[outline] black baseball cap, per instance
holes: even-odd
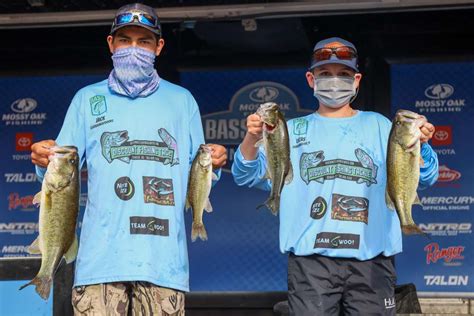
[[[145,28],[157,35],[159,37],[161,37],[161,26],[157,15],[155,11],[152,7],[143,4],[137,3],[122,6],[117,10],[112,26],[110,33],[112,35],[119,29],[126,26],[137,26]]]

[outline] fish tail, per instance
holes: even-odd
[[[272,213],[272,214],[276,216],[277,215],[279,211],[280,201],[280,197],[278,196],[273,196],[275,197],[271,197],[264,202],[265,203],[258,206],[257,205],[257,209],[259,209],[264,206],[266,206]]]
[[[52,281],[52,278],[48,276],[44,277],[40,277],[36,276],[33,280],[26,284],[22,286],[19,290],[21,290],[26,287],[30,285],[35,285],[36,287],[36,292],[45,300],[49,299],[51,285]]]
[[[191,240],[194,242],[198,237],[202,240],[205,241],[208,239],[207,233],[205,227],[203,223],[194,223],[193,221],[191,235]]]
[[[420,234],[425,236],[429,238],[430,237],[417,226],[414,224],[410,224],[412,225],[403,225],[402,228],[402,232],[406,235]]]

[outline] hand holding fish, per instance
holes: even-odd
[[[252,114],[247,117],[247,134],[254,138],[255,138],[255,142],[260,139],[262,138],[263,128],[263,122],[261,118],[258,114]]]
[[[213,144],[209,144],[206,146],[210,147],[211,151],[212,167],[215,170],[220,168],[224,166],[227,162],[227,151],[225,147],[221,145]]]
[[[422,132],[420,139],[421,143],[424,143],[429,141],[433,136],[435,131],[435,127],[430,123],[427,121],[426,120],[420,128],[421,134]]]
[[[40,167],[47,167],[49,162],[48,157],[53,154],[55,154],[49,149],[52,147],[56,146],[56,142],[53,140],[45,140],[33,144],[31,147],[31,151],[32,151],[31,155],[32,163]]]

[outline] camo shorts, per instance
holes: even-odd
[[[75,287],[72,292],[72,303],[75,315],[88,316],[101,316],[118,315],[122,316],[135,315],[176,316],[182,316],[185,314],[184,307],[184,293],[176,290],[156,286],[150,283],[137,281],[139,282],[127,282],[107,283]]]

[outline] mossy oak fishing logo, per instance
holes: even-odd
[[[163,142],[144,140],[137,140],[129,141],[128,131],[104,132],[101,137],[102,154],[109,163],[117,159],[126,163],[128,163],[132,160],[148,160],[160,162],[166,165],[173,166],[179,164],[178,155],[178,150],[176,141],[165,129],[160,128],[157,133]]]
[[[300,158],[300,175],[303,181],[308,185],[311,181],[315,181],[319,183],[324,183],[325,180],[332,180],[338,178],[356,182],[360,184],[364,183],[369,186],[378,182],[376,180],[378,167],[374,164],[373,160],[366,152],[359,148],[355,150],[355,155],[358,161],[352,161],[341,159],[325,160],[324,151],[319,151],[308,153],[303,153]]]
[[[101,115],[107,112],[107,106],[105,96],[99,95],[95,95],[97,96],[92,97],[89,99],[91,110],[92,115],[97,116]]]
[[[246,125],[246,120],[247,116],[255,112],[262,103],[269,102],[273,102],[277,103],[280,109],[284,114],[286,119],[308,114],[310,110],[300,109],[299,99],[294,92],[286,86],[277,82],[265,81],[257,81],[244,86],[234,93],[230,101],[229,106],[227,111],[212,113],[202,116],[206,142],[220,144],[226,146],[228,151],[228,164],[224,169],[229,170],[237,147],[243,139],[247,130]]]
[[[362,222],[368,225],[369,200],[362,197],[348,196],[337,194],[332,194],[332,207],[331,218],[335,220],[349,221],[358,222]]]
[[[163,179],[155,177],[149,177],[143,176],[143,181],[144,203],[152,203],[160,205],[173,206],[175,205],[173,185],[172,179]]]

